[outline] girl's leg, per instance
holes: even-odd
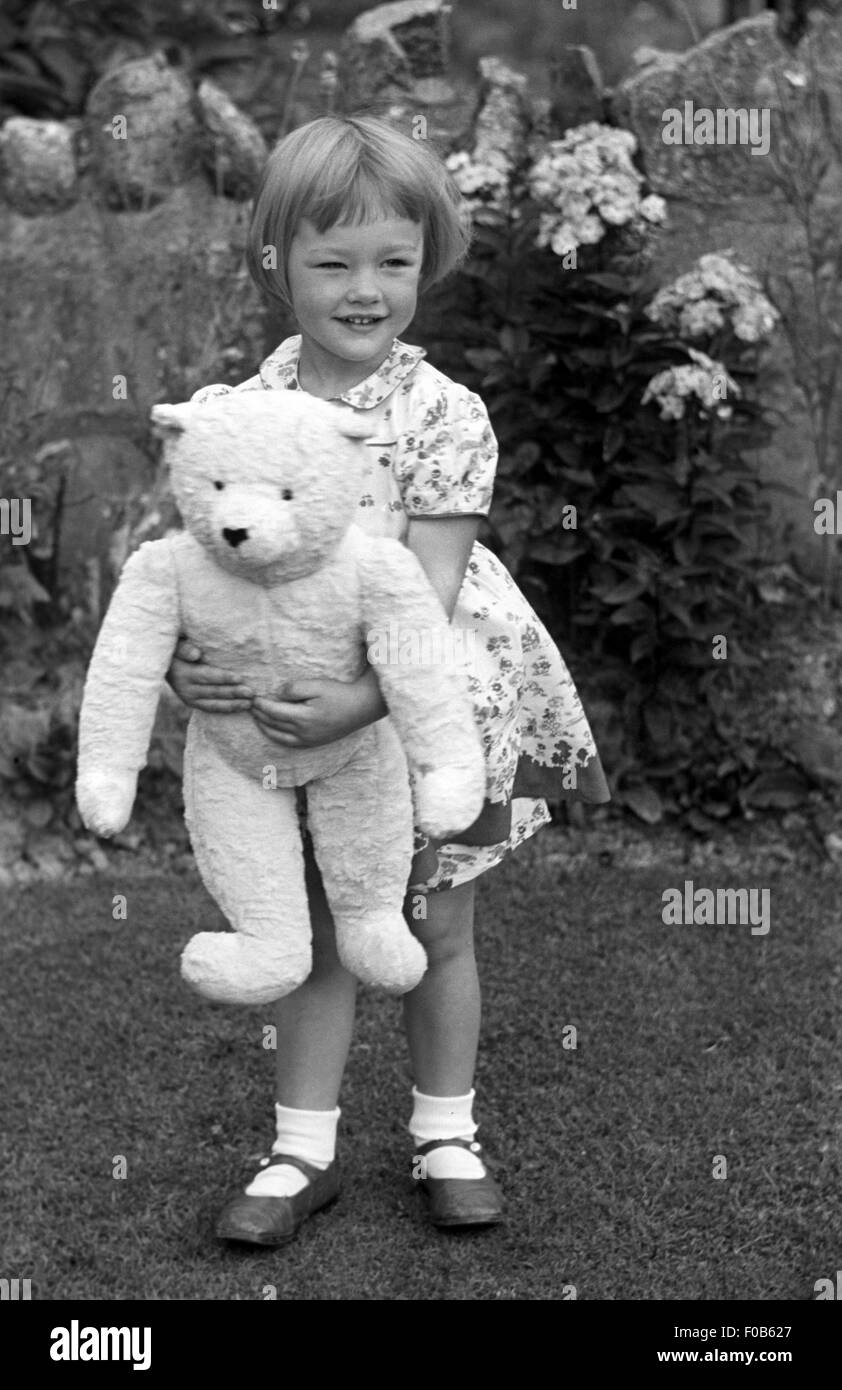
[[[313,934],[313,971],[305,983],[275,1005],[275,1023],[277,1030],[276,1074],[276,1101],[284,1107],[316,1111],[333,1109],[337,1106],[340,1088],[351,1042],[355,1012],[356,980],[340,963],[336,951],[333,922],[309,842],[305,852],[308,898]]]
[[[274,1162],[263,1166],[245,1190],[221,1212],[216,1229],[221,1238],[261,1245],[281,1245],[294,1234],[303,1219],[338,1194],[339,1178],[333,1163],[339,1112],[337,1101],[352,1036],[357,981],[341,966],[336,952],[333,925],[310,844],[305,845],[305,859],[308,898],[313,934],[313,970],[306,982],[275,1005],[276,1043],[276,1137],[273,1147]],[[284,1162],[282,1156],[292,1156],[294,1162]]]
[[[477,1127],[473,1120],[473,1081],[479,1037],[481,1002],[473,939],[474,883],[426,895],[426,919],[416,922],[408,912],[411,927],[427,950],[429,965],[422,982],[405,997],[404,1010],[415,1083],[410,1131],[424,1159],[422,1178],[431,1203],[430,1216],[436,1225],[452,1227],[493,1224],[502,1218],[502,1198],[487,1170],[474,1137]]]
[[[404,997],[404,1016],[415,1083],[418,1090],[428,1095],[459,1096],[471,1091],[478,1047],[481,1007],[480,988],[474,952],[474,882],[425,896],[426,920],[415,921],[408,912],[409,925],[428,953],[428,969],[420,984]]]

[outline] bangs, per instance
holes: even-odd
[[[376,170],[363,151],[355,150],[361,157],[349,173],[347,157],[341,157],[341,151],[337,150],[333,159],[315,174],[310,188],[301,190],[300,215],[312,223],[321,235],[335,225],[360,225],[391,217],[405,218],[415,222],[424,222],[423,202],[416,191],[390,169]]]

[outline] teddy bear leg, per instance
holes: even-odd
[[[245,1005],[266,1004],[295,990],[308,976],[312,966],[311,932],[305,882],[303,852],[293,789],[265,789],[259,780],[249,778],[224,763],[205,737],[195,734],[191,723],[185,755],[184,793],[185,814],[196,861],[203,882],[231,923],[234,932],[200,932],[190,940],[181,955],[181,976],[205,997],[218,1002]]]
[[[393,727],[384,719],[369,727],[368,734],[349,763],[339,772],[308,784],[308,819],[318,863],[335,926],[338,955],[347,969],[363,982],[397,993],[407,992],[419,983],[427,966],[426,953],[405,922],[402,911],[412,859],[413,835],[412,805],[405,759]]]

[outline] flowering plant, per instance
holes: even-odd
[[[490,159],[477,160],[466,151],[459,151],[447,156],[446,165],[464,198],[471,217],[479,223],[492,223],[512,211],[510,200],[510,183],[513,169],[501,154],[492,164]]]
[[[567,131],[561,139],[534,141],[523,166],[517,166],[501,151],[486,149],[480,158],[463,150],[451,154],[446,162],[475,222],[491,226],[508,218],[517,223],[521,218],[521,203],[532,200],[537,216],[535,243],[539,248],[549,246],[560,257],[581,246],[599,244],[610,229],[624,226],[661,225],[666,219],[666,203],[660,196],[644,193],[645,180],[631,161],[638,145],[633,133],[593,122]]]
[[[746,268],[731,261],[724,252],[704,254],[689,271],[660,289],[647,310],[648,317],[655,323],[671,329],[683,338],[696,339],[712,335],[729,327],[736,337],[747,343],[756,343],[769,337],[779,321],[780,315],[763,293],[759,282]]]
[[[451,155],[449,166],[468,203],[475,226],[473,253],[430,322],[429,340],[443,366],[484,396],[499,443],[500,459],[487,539],[577,662],[597,702],[623,710],[623,720],[607,720],[601,739],[606,762],[614,769],[613,795],[654,820],[665,812],[694,814],[698,826],[738,810],[743,782],[751,776],[753,750],[725,750],[721,728],[727,681],[710,655],[711,633],[731,632],[736,643],[754,613],[759,571],[755,542],[766,508],[755,453],[770,427],[755,398],[758,346],[777,320],[754,278],[720,254],[702,258],[689,274],[662,288],[654,249],[656,228],[667,219],[664,201],[650,194],[633,161],[636,142],[630,133],[591,122],[554,140],[533,136],[520,154],[491,148]]]
[[[730,418],[733,408],[725,402],[725,394],[741,395],[740,389],[722,363],[714,360],[704,353],[688,347],[687,351],[695,365],[674,365],[658,373],[650,379],[642,398],[642,405],[652,400],[659,404],[661,419],[680,420],[684,418],[689,400],[695,398],[699,403],[699,409],[706,415],[714,413],[721,419]]]
[[[631,162],[638,143],[631,132],[591,122],[566,132],[561,139],[549,142],[534,160],[525,177],[526,187],[540,208],[537,241],[539,247],[549,246],[556,255],[562,256],[582,245],[592,245],[601,241],[609,228],[641,222],[660,225],[666,219],[666,204],[661,197],[643,194],[644,178]]]

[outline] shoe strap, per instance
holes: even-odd
[[[461,1147],[478,1156],[482,1154],[482,1145],[477,1141],[458,1138],[450,1139],[435,1139],[416,1146],[416,1155],[424,1156],[436,1149],[443,1147]]]
[[[318,1168],[297,1156],[283,1153],[275,1153],[260,1160],[259,1167],[262,1172],[273,1166],[288,1165],[295,1167],[311,1182],[322,1176],[326,1170]]]

